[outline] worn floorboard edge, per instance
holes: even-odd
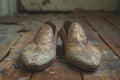
[[[99,33],[99,36],[102,41],[114,52],[116,56],[120,59],[119,55],[117,54],[116,50],[113,49],[112,44],[107,41],[103,35]]]
[[[80,74],[81,80],[84,80],[82,72],[80,70]]]
[[[92,26],[88,21],[88,20],[85,19],[85,20],[91,28],[93,30],[97,33],[100,39],[112,50],[119,59],[120,59],[119,55],[117,53],[112,47],[113,46],[109,44],[112,44],[110,43],[106,40],[102,34],[93,27]]]
[[[9,26],[9,25],[7,25],[5,26],[5,25],[1,26],[1,31],[3,31],[3,33],[0,33],[1,35],[5,35],[5,36],[8,35],[8,38],[7,37],[5,39],[6,42],[4,42],[4,39],[3,42],[5,43],[3,45],[1,45],[0,64],[6,57],[9,56],[10,51],[11,52],[12,49],[12,46],[14,46],[17,41],[19,40],[20,36],[19,32],[20,30],[23,30],[25,28],[19,25],[16,25],[16,28],[15,25],[12,26],[13,25]],[[13,29],[13,32],[8,32],[11,31],[10,28],[11,27],[11,29]],[[6,28],[6,31],[5,31],[5,28]],[[8,40],[7,42],[6,40]],[[17,32],[17,31],[19,31]],[[9,39],[9,38],[11,38]],[[13,28],[14,28],[14,29]],[[12,35],[12,36],[11,36]],[[3,47],[2,47],[3,46]]]
[[[15,35],[10,36],[9,34],[10,39],[9,40],[4,42],[5,43],[1,45],[0,48],[1,48],[0,51],[1,52],[0,57],[0,63],[8,56],[11,50],[13,45],[15,44],[18,39],[19,39],[20,35],[15,33]],[[7,38],[6,37],[6,39],[7,39]]]
[[[115,18],[111,18],[107,17],[102,19],[104,19],[104,20],[108,22],[108,23],[112,25],[118,29],[120,29],[120,21],[116,20],[118,18],[113,19]]]
[[[33,72],[32,72],[29,80],[32,80]]]
[[[7,55],[3,55],[5,56],[0,60],[0,64],[7,56],[9,56],[10,53],[12,48],[10,48],[6,54]]]

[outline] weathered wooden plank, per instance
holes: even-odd
[[[8,25],[0,24],[0,34],[9,33],[15,33],[20,31],[24,29],[24,26],[18,25]]]
[[[16,65],[14,64],[18,64],[21,65],[19,64],[20,62],[19,57],[20,55],[19,54],[21,50],[22,49],[27,45],[33,40],[35,35],[36,35],[36,31],[38,30],[35,31],[25,32],[21,34],[21,38],[15,43],[17,44],[15,44],[10,52],[9,56],[4,59],[0,64],[0,69],[1,71],[0,76],[0,80],[29,80],[31,75],[31,73],[26,71],[26,70],[20,69],[18,68],[17,70],[17,66],[20,67],[20,66]]]
[[[19,33],[15,33],[17,32],[24,29],[24,27],[23,26],[15,25],[0,25],[0,60],[1,62],[3,58],[4,60],[4,57],[8,55],[10,53],[8,53],[11,48],[16,41],[19,37],[20,36]]]
[[[2,61],[6,55],[7,56],[9,53],[9,51],[15,43],[18,38],[19,38],[19,34],[0,34],[0,61]]]
[[[91,42],[92,40],[92,42],[101,52],[103,56],[101,62],[101,63],[97,70],[93,71],[94,72],[90,72],[84,71],[82,72],[83,80],[114,80],[112,79],[119,80],[120,78],[120,67],[119,69],[120,65],[120,61],[118,57],[113,53],[111,49],[107,46],[106,45],[100,38],[96,32],[95,33],[91,27],[90,29],[90,27],[84,19],[80,19],[80,21],[79,21],[83,27],[85,31],[89,41]]]
[[[120,48],[119,50],[120,46],[120,39],[119,35],[120,33],[119,29],[118,29],[110,24],[106,22],[106,21],[101,18],[87,18],[87,20],[89,23],[94,29],[95,31],[96,29],[101,36],[106,42],[106,44],[107,42],[109,46],[113,49],[117,56],[118,55],[120,58],[120,52],[119,54]]]
[[[106,18],[105,18],[109,23],[120,29],[120,17],[108,17]]]

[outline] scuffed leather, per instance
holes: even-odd
[[[83,69],[88,70],[92,70],[98,67],[100,63],[101,59],[101,55],[102,56],[99,50],[95,47],[89,42],[88,43],[87,38],[84,32],[84,31],[80,25],[81,24],[70,22],[72,21],[66,21],[62,27],[60,32],[61,36],[62,39],[64,44],[63,44],[65,47],[65,57],[68,62],[77,66]],[[68,23],[69,23],[69,25],[65,25]],[[67,38],[64,37],[67,36]]]
[[[49,26],[51,25],[46,25],[46,24],[42,26],[41,27],[41,28],[38,33],[35,40],[37,44],[42,44],[50,42],[52,42],[54,38],[54,36],[53,29]]]
[[[56,47],[57,33],[56,29],[51,28],[54,26],[49,24],[50,22],[47,24],[47,23],[42,26],[41,27],[36,36],[34,41],[24,48],[23,53],[21,55],[22,60],[25,66],[30,70],[41,70],[45,68],[49,65],[55,60],[56,56]]]

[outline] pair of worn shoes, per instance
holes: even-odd
[[[88,41],[84,32],[80,24],[72,22],[72,21],[66,20],[61,28],[60,33],[61,38],[63,42],[63,44],[65,48],[65,57],[68,62],[81,68],[87,70],[92,70],[96,69],[99,65],[101,60],[101,54],[97,48],[96,48],[89,42]],[[37,36],[36,34],[35,40],[28,45],[29,46],[26,46],[21,55],[21,58],[25,66],[30,70],[40,70],[44,69],[54,62],[56,59],[56,51],[57,37],[58,33],[57,28],[52,22],[48,21],[39,29]]]

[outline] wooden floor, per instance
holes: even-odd
[[[100,13],[94,12],[96,13],[84,13],[56,14],[44,14],[38,15],[40,14],[34,15],[19,15],[15,17],[1,17],[0,20],[0,80],[120,80],[120,17],[112,13]],[[19,57],[21,53],[23,48],[29,44],[34,38],[40,26],[44,21],[49,20],[53,21],[59,28],[63,23],[65,19],[70,19],[72,20],[80,23],[84,29],[89,41],[94,45],[101,51],[103,56],[102,59],[100,67],[96,70],[92,72],[85,71],[72,65],[68,64],[64,58],[64,56],[61,39],[58,36],[57,55],[57,60],[50,66],[46,69],[42,71],[32,72],[25,70],[20,61]]]

